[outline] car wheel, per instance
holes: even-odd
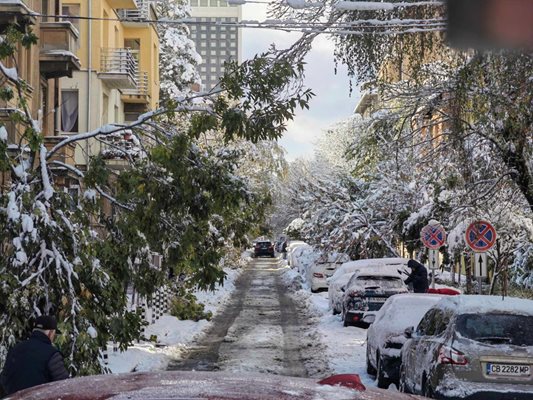
[[[367,374],[375,376],[377,371],[376,370],[371,364],[370,359],[370,357],[368,343],[367,341],[366,360],[366,368]]]
[[[382,360],[381,356],[378,353],[377,362],[377,384],[378,388],[387,389],[391,383],[392,383],[390,379],[386,377],[385,376],[383,369]]]
[[[430,384],[427,379],[426,375],[424,374],[423,378],[422,387],[422,392],[423,396],[430,398],[434,398],[434,395],[433,390]]]
[[[409,392],[406,386],[406,376],[405,369],[403,363],[402,363],[400,367],[400,377],[399,386],[398,388],[400,392],[409,393]]]
[[[348,328],[349,324],[346,318],[346,313],[344,309],[344,308],[343,306],[343,310],[341,314],[342,316],[343,326]]]

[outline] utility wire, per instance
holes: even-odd
[[[331,24],[332,23],[310,22],[301,22],[290,20],[240,21],[236,22],[222,21],[200,21],[193,18],[178,19],[174,20],[168,19],[159,19],[155,20],[149,19],[125,18],[111,18],[61,15],[33,13],[33,16],[44,18],[54,18],[99,21],[122,22],[133,22],[171,25],[176,24],[218,26],[241,28],[268,29],[306,33],[321,28],[328,28],[321,33],[334,34],[339,33],[343,35],[350,34],[349,29],[357,28],[366,30],[362,32],[353,31],[353,34],[359,34],[372,33],[371,29],[378,31],[384,29],[404,29],[409,31],[409,33],[441,30],[445,29],[446,19],[413,19],[405,20],[404,24],[401,19],[385,20],[378,20],[374,19],[342,22]],[[398,31],[391,31],[390,34],[398,33]],[[343,29],[341,33],[334,29]]]

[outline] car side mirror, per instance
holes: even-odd
[[[363,318],[363,322],[370,324],[374,323],[376,316],[372,314],[368,315],[367,315]]]
[[[344,293],[346,290],[344,286],[342,288],[341,286],[341,291]]]
[[[414,327],[409,327],[404,330],[404,335],[407,339],[411,339],[413,337]]]

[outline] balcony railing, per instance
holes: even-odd
[[[121,9],[117,10],[118,15],[121,20],[125,21],[138,22],[142,22],[151,19],[150,8],[152,1],[144,0],[137,0],[137,9]]]
[[[149,83],[148,73],[143,71],[139,73],[137,79],[137,87],[134,89],[125,89],[121,91],[124,96],[136,96],[140,97],[145,98],[149,95],[148,87]]]
[[[109,86],[119,89],[135,89],[137,86],[137,79],[138,63],[131,50],[127,48],[103,48],[101,55],[101,66],[99,74],[99,77],[107,82]]]

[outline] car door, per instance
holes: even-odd
[[[435,324],[435,314],[440,310],[432,309],[427,312],[417,327],[413,337],[413,342],[409,347],[408,362],[406,366],[407,378],[411,390],[415,393],[421,393],[421,383],[423,374],[423,370],[422,366],[428,351],[434,330]]]
[[[450,321],[452,313],[446,311],[441,309],[434,309],[426,322],[424,329],[423,335],[418,344],[416,354],[416,381],[417,393],[423,394],[422,388],[425,377],[428,379],[433,375],[433,369],[437,362],[439,351],[445,339],[444,335]]]

